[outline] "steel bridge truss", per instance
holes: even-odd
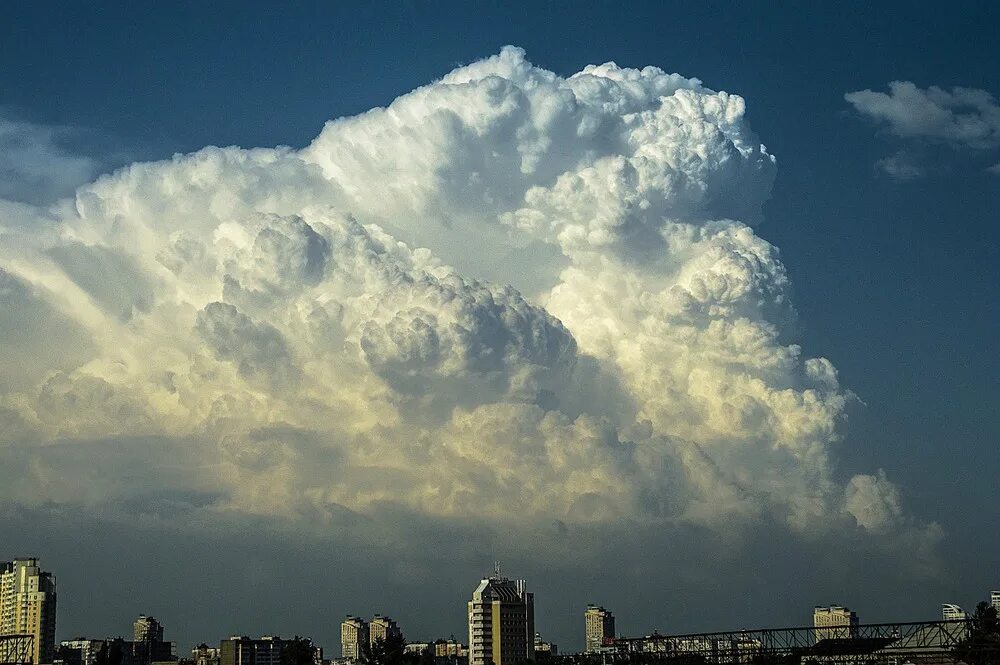
[[[0,665],[26,665],[31,664],[33,660],[34,642],[34,636],[30,634],[7,634],[5,635],[0,635]]]
[[[615,643],[619,658],[611,657],[607,661],[646,660],[643,655],[653,656],[648,660],[670,659],[699,661],[715,665],[748,665],[775,661],[831,663],[882,663],[900,665],[906,662],[923,663],[954,663],[954,650],[968,634],[968,620],[926,622],[870,624],[853,626],[809,627],[748,630],[664,636],[656,634],[642,638],[618,639]]]

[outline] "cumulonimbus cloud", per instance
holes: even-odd
[[[114,440],[116,455],[142,457],[146,446],[173,440],[185,473],[150,474],[129,491],[139,494],[169,481],[170,491],[212,497],[200,509],[312,519],[346,510],[366,515],[388,504],[435,517],[492,517],[579,521],[690,522],[721,530],[765,516],[798,531],[845,526],[879,534],[937,534],[902,511],[898,491],[882,473],[838,481],[832,458],[849,396],[827,359],[806,357],[787,338],[795,326],[788,279],[775,248],[753,232],[775,175],[776,161],[746,124],[744,99],[651,66],[638,71],[604,63],[563,78],[529,63],[520,49],[510,47],[364,114],[331,121],[304,150],[209,148],[161,162],[136,163],[79,188],[73,201],[50,208],[36,232],[10,222],[0,243],[0,331],[15,343],[0,359],[0,446],[33,481],[4,485],[7,500],[33,505],[54,500],[101,504],[122,494],[103,495],[93,481],[122,462],[96,460],[85,475],[44,459],[46,444]]]

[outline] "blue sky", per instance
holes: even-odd
[[[997,434],[1000,429],[1000,355],[995,346],[1000,324],[1000,230],[1000,175],[987,170],[1000,162],[1000,141],[973,146],[940,134],[901,136],[884,117],[861,113],[844,94],[867,89],[885,92],[891,81],[911,81],[918,89],[964,87],[1000,95],[995,40],[1000,13],[994,4],[971,3],[851,3],[657,3],[531,4],[487,3],[302,3],[291,9],[265,3],[174,3],[169,6],[23,3],[6,7],[0,27],[0,117],[55,132],[61,158],[52,162],[68,180],[42,191],[27,184],[5,187],[3,196],[36,204],[68,193],[91,176],[139,160],[161,159],[213,145],[306,147],[329,119],[363,113],[512,43],[526,50],[529,61],[562,77],[609,60],[623,67],[656,66],[746,98],[748,124],[777,160],[777,176],[755,233],[777,247],[791,281],[798,320],[781,334],[802,346],[804,357],[826,356],[840,372],[840,385],[854,394],[833,453],[837,481],[883,468],[898,487],[907,511],[944,528],[943,548],[962,562],[985,562],[995,572],[998,540],[989,526],[999,522]],[[923,600],[933,613],[933,594],[952,593],[937,600],[970,604],[996,580],[978,570],[956,565]],[[900,154],[915,177],[895,178],[878,164]],[[902,592],[918,578],[902,578],[884,586],[886,594]],[[866,601],[888,619],[892,601]],[[45,537],[30,533],[23,542],[45,547]],[[560,623],[560,640],[576,639]],[[753,567],[752,547],[741,565]]]

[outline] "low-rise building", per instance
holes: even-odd
[[[813,616],[813,623],[815,631],[815,640],[818,642],[825,639],[847,639],[856,637],[859,619],[857,614],[845,607],[834,605],[828,606],[815,606]]]

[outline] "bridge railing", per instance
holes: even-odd
[[[33,662],[34,642],[34,636],[30,634],[0,634],[0,665],[29,665]]]
[[[954,662],[955,649],[960,646],[968,635],[969,620],[866,624],[850,626],[766,628],[719,632],[666,635],[655,634],[639,638],[623,638],[615,640],[611,648],[574,662],[588,665],[674,661],[678,663],[706,663],[710,665],[748,665],[773,662],[860,663],[885,663],[891,665],[901,665],[905,662]],[[1000,663],[1000,649],[996,656]]]

